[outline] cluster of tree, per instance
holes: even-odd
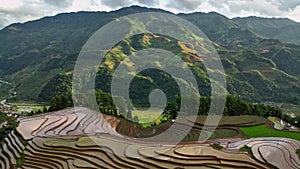
[[[93,101],[88,101],[92,98],[87,98],[91,95],[89,94],[79,94],[79,96],[77,99],[78,104],[96,110],[100,110],[100,112],[108,115],[112,115],[118,117],[131,117],[132,106],[130,102],[126,101],[124,98],[120,97],[112,97],[112,95],[108,93],[106,93],[100,90],[96,90],[95,93],[97,105],[92,105]],[[73,106],[73,102],[72,97],[70,93],[67,93],[58,95],[52,97],[49,109],[46,111],[55,111],[67,108]],[[114,100],[119,105],[117,109],[115,105]],[[88,92],[92,92],[94,91],[90,91]]]
[[[294,118],[282,112],[282,110],[278,107],[273,107],[268,105],[260,104],[255,104],[249,103],[236,97],[229,95],[226,97],[226,101],[224,110],[223,115],[226,116],[231,116],[250,115],[254,115],[266,118],[271,116],[273,117],[277,117],[297,127],[300,127],[300,116],[297,116]],[[210,109],[211,103],[211,98],[209,97],[201,97],[200,99],[200,103],[198,115],[208,115]],[[180,109],[180,98],[178,97],[177,96],[176,103],[169,103],[165,111],[166,114],[170,114],[168,115],[173,118],[177,116],[178,112]],[[196,102],[197,97],[190,97],[190,103],[192,103]]]
[[[73,105],[72,96],[71,98],[71,93],[66,93],[58,95],[57,95],[51,98],[50,107],[49,106],[49,111],[54,111],[61,110],[68,107],[72,107]]]
[[[289,116],[282,112],[280,108],[262,104],[255,104],[249,103],[236,97],[230,95],[226,97],[226,101],[224,110],[223,115],[228,116],[251,115],[255,115],[267,118],[270,116],[277,117],[295,126],[300,127],[300,116],[293,118]],[[127,101],[121,97],[114,97],[107,93],[97,90],[95,92],[96,100],[98,105],[84,105],[93,109],[97,109],[101,112],[105,114],[111,115],[122,118],[125,117],[129,120],[133,121],[137,121],[137,117],[132,117],[132,105],[131,101]],[[163,118],[168,120],[175,119],[178,115],[180,108],[181,103],[181,99],[184,99],[186,104],[182,104],[186,107],[185,111],[189,109],[189,107],[193,107],[199,101],[196,99],[200,99],[200,105],[198,111],[198,115],[207,115],[209,112],[211,104],[211,98],[207,97],[185,96],[182,97],[176,96],[174,101],[168,103],[163,113]],[[61,94],[52,98],[49,110],[43,110],[46,111],[54,111],[63,109],[68,107],[72,107],[73,105],[71,94]],[[84,94],[79,98],[84,100],[89,98],[84,98],[89,96]],[[115,106],[114,102],[117,102],[118,107]]]
[[[52,97],[65,94],[66,93],[71,93],[72,85],[72,76],[63,74],[59,74],[57,75],[48,81],[48,82],[43,88],[40,93],[38,97],[38,100],[43,101],[50,101]]]
[[[23,114],[27,115],[25,116],[29,116],[45,113],[50,112],[50,109],[48,108],[44,105],[42,109],[33,110],[29,112],[23,112]]]
[[[16,130],[16,129],[18,125],[16,118],[12,117],[9,117],[4,113],[0,111],[0,124],[1,124],[6,121],[6,124],[1,127],[0,130],[0,142],[6,137],[8,133],[14,130]]]
[[[255,115],[260,116],[266,118],[271,116],[273,117],[277,117],[297,127],[300,127],[300,116],[297,116],[294,118],[286,114],[278,107],[273,107],[268,105],[260,104],[251,104],[232,96],[227,96],[226,104],[225,108],[224,115],[234,116],[239,115]]]

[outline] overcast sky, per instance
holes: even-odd
[[[30,20],[37,19],[46,16],[50,16],[64,12],[87,11],[108,11],[131,5],[138,5],[150,7],[160,8],[171,11],[175,13],[182,12],[192,12],[196,11],[205,12],[216,11],[230,18],[235,17],[253,16],[272,17],[285,17],[300,22],[300,0],[0,0],[0,29],[14,22],[24,22]]]

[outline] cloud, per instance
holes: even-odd
[[[166,4],[166,8],[167,7],[175,9],[179,11],[189,11],[193,10],[192,11],[197,9],[203,2],[204,1],[198,0],[177,0],[175,1],[171,0]]]
[[[153,6],[151,7],[159,5],[160,1],[161,0],[100,0],[102,4],[111,8],[116,8],[120,7],[129,6],[135,4],[151,6]]]
[[[287,11],[296,9],[299,5],[300,7],[300,0],[279,0],[280,5],[279,8],[280,10],[284,10]]]
[[[256,15],[254,16],[275,17],[273,16],[288,17],[300,22],[300,0],[216,0],[143,0],[5,0],[0,0],[0,29],[9,24],[16,22],[24,22],[30,20],[41,18],[41,17],[54,15],[58,13],[82,11],[107,11],[118,8],[133,5],[141,5],[151,7],[157,7],[177,13],[177,12],[210,11],[215,11],[220,13],[229,17],[245,16]]]
[[[154,6],[158,6],[160,3],[160,1],[158,0],[137,0],[138,3],[142,5]]]
[[[20,4],[13,7],[13,8],[5,6],[0,6],[0,21],[3,27],[4,23],[6,23],[6,25],[11,23],[14,22],[19,22],[32,19],[33,18],[35,18],[45,14],[45,10],[36,10],[37,8],[42,9],[42,5],[38,1],[34,2],[27,0]],[[24,3],[27,2],[31,2],[30,4],[26,4]],[[53,9],[48,7],[48,10],[52,10]]]
[[[130,0],[101,0],[101,4],[102,4],[111,8],[116,8],[124,6],[128,6],[132,4],[132,1]]]
[[[265,16],[283,16],[284,14],[284,12],[278,9],[280,8],[274,3],[268,2],[269,1],[257,0],[248,0],[250,1],[246,1],[239,3],[234,2],[230,4],[229,8],[231,12],[236,13],[238,13],[242,11],[246,11],[250,12],[254,14]]]
[[[2,12],[0,12],[0,19],[1,17],[0,22],[0,28],[2,28],[7,25],[11,22],[11,18],[8,18],[10,17],[6,14]]]
[[[73,2],[73,0],[44,0],[45,2],[45,3],[55,6],[62,8],[65,8],[71,6]]]
[[[293,11],[289,12],[290,13],[286,16],[289,17],[291,19],[295,20],[299,22],[300,22],[300,5],[296,7]]]
[[[92,6],[98,6],[99,5],[95,0],[91,0],[90,2]]]
[[[289,13],[296,9],[296,7],[300,5],[300,1],[298,0],[242,0],[238,1],[234,0],[217,0],[219,1],[211,0],[207,0],[205,1],[214,7],[219,11],[225,12],[227,15],[236,16],[247,14],[248,15],[252,15],[268,17],[284,17],[288,15],[288,13]]]
[[[6,3],[3,6],[1,1],[0,4],[0,29],[10,24],[18,22],[23,22],[27,21],[41,18],[41,17],[54,15],[60,12],[64,12],[64,9],[73,5],[72,4],[73,0],[12,0],[11,4]]]
[[[90,1],[84,0],[9,0],[11,1],[2,2],[0,0],[0,29],[12,23],[19,22],[23,22],[31,20],[38,19],[45,16],[51,16],[59,13],[68,12],[73,12],[85,10],[88,11],[109,10],[109,9],[105,7],[100,4],[94,4]]]

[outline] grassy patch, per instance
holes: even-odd
[[[251,147],[245,146],[241,148],[240,147],[240,151],[242,151],[246,152],[250,155],[253,156],[253,153]]]
[[[225,138],[234,136],[238,134],[238,131],[237,131],[233,129],[218,129],[214,131],[210,138],[211,139]]]
[[[264,124],[267,120],[267,119],[262,117],[249,115],[244,115],[246,116],[222,116],[220,121],[219,124],[220,125],[240,126],[248,126],[260,124]],[[196,120],[197,123],[200,124],[205,124],[205,123],[207,116],[198,116]],[[218,118],[218,116],[215,117],[211,116],[212,119],[216,118],[217,120]]]
[[[24,150],[23,152],[19,158],[17,160],[17,165],[16,166],[17,168],[23,164],[25,155],[24,154]]]
[[[44,105],[39,103],[25,102],[19,103],[15,102],[9,102],[10,105],[19,106],[42,106]]]
[[[139,123],[148,123],[153,122],[160,118],[162,113],[163,112],[147,112],[133,111],[132,114],[133,117],[136,116],[138,117]]]
[[[264,125],[257,125],[259,126],[244,127],[240,127],[240,130],[250,138],[263,137],[278,137],[289,138],[297,140],[300,140],[300,133],[295,132],[281,131],[273,130],[268,128]]]
[[[278,130],[283,130],[284,129],[284,125],[281,124],[276,118],[277,117],[269,117],[268,119],[274,123],[274,128]]]
[[[217,144],[213,144],[211,146],[215,149],[220,150],[224,147]]]
[[[296,155],[297,153],[299,160],[300,158],[300,149],[297,149],[296,151]]]

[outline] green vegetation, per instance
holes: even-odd
[[[257,125],[259,126],[244,127],[240,127],[240,130],[250,138],[263,137],[281,137],[294,139],[296,140],[300,140],[300,133],[294,132],[281,131],[273,130],[268,128],[264,125]]]
[[[238,116],[222,116],[220,121],[219,124],[219,125],[224,126],[249,126],[263,124],[268,120],[265,118],[254,115],[240,115]],[[207,118],[207,116],[199,115],[196,120],[196,123],[202,125],[204,124]],[[210,118],[214,118],[212,115]],[[219,118],[217,115],[215,118]]]
[[[214,143],[214,144],[211,145],[214,149],[221,150],[223,147],[219,145]]]
[[[300,160],[300,149],[297,149],[296,153],[298,156]]]
[[[1,127],[0,130],[0,142],[5,138],[7,134],[6,133],[5,131],[8,130],[4,127]],[[0,124],[2,124],[10,118],[7,116],[7,115],[0,111]]]
[[[0,100],[7,98],[9,96],[10,96],[9,90],[13,87],[12,86],[8,84],[4,83],[1,82],[1,79],[0,81]]]
[[[291,104],[287,104],[285,103],[280,106],[280,107],[283,111],[285,113],[290,114],[294,113],[296,115],[300,116],[300,105]]]
[[[31,106],[35,107],[39,106],[43,106],[44,105],[40,103],[28,102],[17,103],[13,102],[9,102],[10,105],[17,106],[29,106],[27,107]]]
[[[18,124],[16,120],[16,118],[12,117],[8,117],[7,115],[0,111],[0,124],[3,124],[5,122],[7,123],[1,127],[0,130],[0,143],[7,135],[7,134],[16,129],[16,128]]]
[[[226,138],[234,136],[238,134],[238,131],[237,131],[233,129],[225,129],[219,128],[221,129],[218,129],[214,131],[209,139],[215,139],[222,138]]]
[[[240,147],[240,151],[242,151],[246,152],[250,155],[253,156],[253,153],[251,147],[245,146],[241,148]]]
[[[274,123],[274,128],[278,130],[283,130],[284,129],[284,125],[283,125],[274,117],[269,117],[268,119]]]
[[[16,167],[18,167],[22,165],[23,164],[25,155],[24,154],[25,151],[23,151],[21,155],[17,160],[17,161]]]
[[[134,112],[133,110],[132,115],[134,118],[136,115],[139,121],[139,123],[149,123],[155,121],[157,119],[159,119],[162,114],[161,112],[141,112],[137,110],[135,111]]]
[[[178,96],[174,96],[176,102],[169,102],[161,115],[153,113],[145,114],[138,113],[136,112],[132,112],[132,101],[126,100],[121,97],[115,97],[115,101],[118,101],[121,106],[117,109],[114,104],[112,96],[108,93],[103,92],[99,90],[95,92],[96,96],[96,100],[99,107],[92,107],[95,105],[85,105],[96,110],[99,108],[100,112],[110,115],[123,118],[124,117],[129,120],[134,121],[138,121],[138,124],[143,124],[144,127],[150,127],[172,119],[176,119],[178,115],[180,108],[180,101],[182,98]],[[299,128],[300,123],[296,123],[300,120],[300,115],[293,118],[283,113],[281,109],[277,107],[272,107],[268,105],[258,104],[251,104],[238,98],[229,95],[227,97],[224,111],[223,116],[238,116],[253,115],[248,117],[251,119],[246,119],[245,123],[257,122],[254,124],[260,124],[266,122],[261,119],[254,120],[251,118],[259,118],[257,116],[267,118],[271,116],[279,118]],[[52,98],[49,110],[50,111],[60,110],[69,107],[73,106],[71,95],[70,93],[64,93],[66,94],[61,94]],[[211,99],[208,97],[200,97],[200,105],[198,115],[207,115],[210,108]],[[193,106],[196,101],[197,97],[189,96],[181,96],[190,101],[187,102],[191,105],[184,105],[187,106]],[[199,123],[203,122],[205,119],[198,118]],[[227,121],[228,124],[234,120],[228,118]],[[86,96],[82,94],[81,98],[83,101]],[[222,121],[226,120],[224,117]],[[137,120],[132,120],[135,118]]]
[[[299,74],[299,43],[295,40],[299,24],[290,20],[280,19],[263,19],[259,18],[229,19],[217,13],[194,13],[190,14],[178,14],[178,16],[186,19],[201,29],[214,43],[219,53],[227,75],[227,88],[230,94],[251,102],[273,101],[280,102],[288,102],[299,104],[300,97]],[[44,18],[24,24],[13,24],[0,31],[0,56],[0,74],[14,84],[18,84],[15,89],[18,93],[17,100],[33,100],[50,102],[51,98],[64,93],[71,89],[70,84],[72,72],[80,49],[89,37],[97,30],[107,23],[118,17],[139,12],[154,11],[167,12],[160,10],[143,8],[135,6],[118,10],[112,13],[100,12],[82,12],[65,14]],[[132,51],[151,47],[169,50],[182,58],[195,75],[203,96],[210,94],[209,82],[205,68],[202,63],[195,60],[188,47],[169,37],[160,37],[145,35],[138,35],[120,42],[113,51],[108,54],[108,59],[103,62],[108,66],[98,71],[96,82],[97,89],[110,93],[110,78],[112,71],[105,68],[113,68]],[[178,92],[178,86],[174,85],[171,78],[160,72],[152,72],[143,71],[135,79],[131,90],[144,88],[141,92],[133,92],[132,99],[135,107],[148,106],[144,99],[155,86],[171,94],[167,96],[170,102]],[[290,24],[293,31],[287,31],[276,26]],[[0,98],[9,90],[0,87]],[[285,44],[280,41],[293,42],[298,44]],[[279,39],[280,40],[264,39],[262,37]],[[269,52],[263,53],[265,47]]]
[[[63,109],[69,107],[73,106],[72,99],[72,98],[70,94],[71,93],[66,93],[68,94],[63,94],[57,95],[53,97],[52,98],[50,104],[49,112],[50,111],[54,111]]]
[[[45,87],[44,86],[41,92],[40,92],[38,100],[47,102],[52,99],[51,98],[51,97],[64,94],[66,93],[70,93],[71,91],[72,76],[59,74],[60,75],[57,75],[49,81]]]
[[[1,124],[6,121],[9,117],[7,115],[0,111],[0,124]]]
[[[274,39],[279,39],[284,42],[289,43],[293,43],[300,44],[300,42],[299,37],[293,35],[298,35],[300,34],[300,30],[295,28],[299,26],[299,23],[293,21],[289,19],[283,18],[277,19],[273,18],[271,19],[255,17],[251,16],[252,17],[242,18],[237,18],[233,19],[238,25],[246,29],[249,29],[265,37],[268,37]],[[288,31],[290,33],[285,33]]]

